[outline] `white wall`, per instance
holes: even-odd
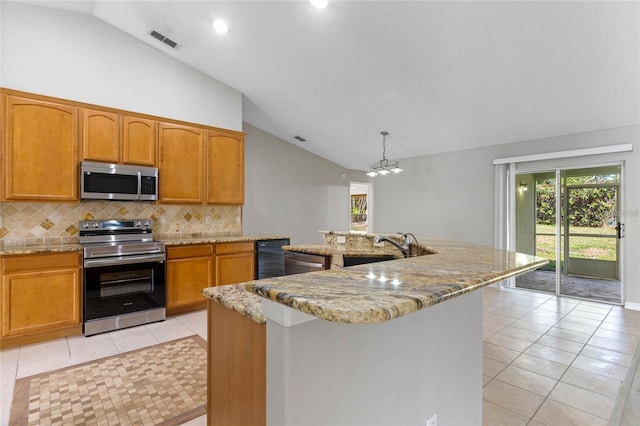
[[[300,313],[282,305],[264,310],[267,317],[267,425],[321,426],[330,425],[425,425],[427,420],[437,413],[437,423],[442,426],[481,425],[482,419],[482,291],[474,291],[393,320],[376,324],[349,324],[337,323],[316,319],[288,327],[281,325],[272,313],[295,321]]]
[[[640,244],[640,218],[632,213],[640,209],[640,125],[550,138],[414,158],[400,161],[405,172],[399,175],[376,178],[374,185],[374,208],[377,232],[412,232],[425,235],[439,235],[493,246],[494,237],[494,174],[492,160],[498,158],[629,143],[633,144],[633,152],[575,158],[518,165],[518,170],[532,170],[549,167],[573,167],[619,161],[625,161],[625,184],[624,194],[626,201],[624,220],[626,224],[625,255],[626,301],[636,309],[640,308]]]
[[[89,15],[19,3],[2,1],[0,17],[0,86],[7,88],[127,110],[235,130],[242,130],[242,97],[241,93],[180,62],[160,51]]]
[[[0,86],[7,88],[236,130],[242,130],[242,94],[152,47],[89,15],[19,3],[1,1],[0,6]],[[278,233],[291,235],[295,243],[321,242],[320,229],[348,230],[349,189],[349,179],[366,180],[364,173],[354,173],[250,126],[247,126],[246,151],[246,203],[243,210],[244,234]]]
[[[316,243],[324,241],[318,230],[348,230],[349,194],[349,180],[363,180],[364,173],[346,170],[339,166],[248,124],[245,122],[245,204],[243,210],[243,234],[262,234],[266,233],[291,235],[293,243]]]

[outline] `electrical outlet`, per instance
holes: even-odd
[[[426,426],[437,426],[437,413],[434,413],[426,422]]]
[[[210,215],[206,215],[208,216],[205,216],[205,224],[210,224],[212,223],[212,219]]]
[[[345,244],[346,240],[345,236],[337,236],[337,243],[340,244]]]

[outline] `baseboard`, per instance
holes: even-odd
[[[4,337],[0,338],[0,349],[3,349],[41,342],[66,337],[78,335],[82,335],[82,324],[69,326],[53,330],[48,330],[22,335]]]
[[[625,309],[640,311],[640,303],[628,302],[626,302],[624,306]]]
[[[207,301],[205,300],[196,303],[179,306],[166,307],[166,313],[167,317],[175,315],[187,313],[207,309]]]

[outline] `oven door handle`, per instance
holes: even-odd
[[[110,266],[126,264],[144,263],[166,261],[166,256],[163,252],[162,254],[152,255],[130,256],[122,256],[98,259],[88,259],[84,260],[84,267],[88,268],[106,266]]]

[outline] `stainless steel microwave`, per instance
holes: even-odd
[[[158,169],[153,167],[101,163],[82,161],[81,166],[81,179],[80,186],[82,199],[117,200],[137,200],[150,201],[157,200],[158,188]]]

